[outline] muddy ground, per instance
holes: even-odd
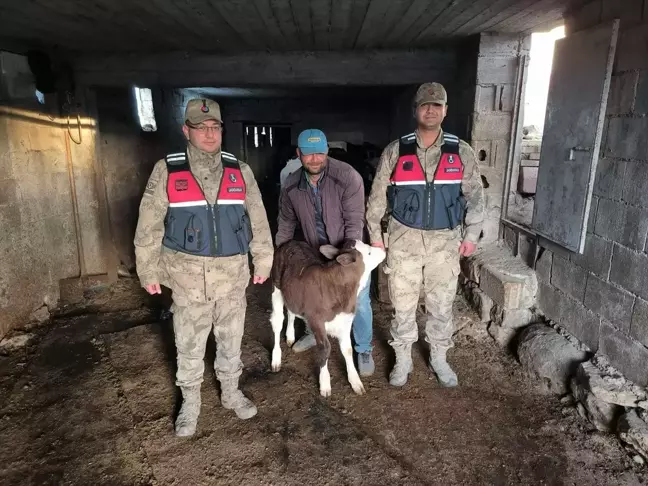
[[[219,406],[218,389],[210,362],[206,367],[202,411],[196,436],[185,440],[173,436],[173,422],[180,398],[174,385],[175,355],[171,325],[128,278],[109,291],[87,296],[89,305],[63,308],[50,324],[32,330],[33,338],[27,346],[0,358],[0,484],[13,485],[201,485],[206,484],[231,485],[420,485],[620,485],[643,484],[648,476],[621,447],[615,437],[599,433],[556,397],[544,395],[525,377],[515,360],[495,346],[459,297],[456,304],[456,322],[462,329],[448,358],[458,371],[461,387],[443,390],[426,367],[423,342],[414,349],[415,369],[406,388],[392,389],[386,379],[393,360],[387,344],[390,311],[375,306],[376,375],[363,379],[367,395],[355,396],[346,380],[342,358],[335,344],[331,365],[333,396],[327,400],[320,397],[312,353],[295,355],[284,347],[283,369],[271,374],[269,361],[273,335],[269,323],[270,287],[266,285],[250,289],[243,357],[246,368],[241,381],[244,392],[258,404],[259,415],[246,422]],[[214,345],[208,346],[208,362],[213,359]]]

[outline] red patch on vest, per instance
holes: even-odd
[[[180,179],[175,181],[175,190],[178,191],[184,191],[188,190],[188,180],[186,179]]]

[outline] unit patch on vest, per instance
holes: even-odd
[[[460,172],[460,169],[455,167],[456,168],[446,168],[445,171],[447,173],[455,173]]]
[[[229,173],[229,178],[232,183],[236,183],[237,181],[237,179],[235,175],[231,173],[230,175]]]
[[[413,162],[411,161],[408,161],[404,162],[402,167],[404,171],[412,171],[413,169]]]
[[[234,187],[230,188],[227,188],[227,192],[230,193],[241,193],[243,192],[243,188],[239,187]]]
[[[175,190],[178,191],[184,191],[188,190],[188,180],[186,179],[180,179],[175,181]]]

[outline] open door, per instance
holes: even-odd
[[[575,34],[556,41],[552,73],[549,88],[532,226],[538,235],[575,252],[582,253],[584,249],[594,181],[598,160],[618,32],[619,20]]]

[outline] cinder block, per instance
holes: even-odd
[[[648,346],[648,301],[638,298],[637,298],[634,306],[631,324],[630,333],[631,337],[642,343],[644,346]]]
[[[609,96],[607,108],[607,115],[613,115],[628,114],[632,112],[635,101],[635,96],[637,87],[638,75],[638,71],[631,71],[622,73],[612,76]]]
[[[496,97],[498,90],[496,85],[478,85],[476,88],[476,94],[477,100],[476,104],[478,112],[487,112],[496,111]]]
[[[644,299],[648,299],[648,256],[644,253],[638,253],[615,243],[613,252],[611,273],[610,274],[610,281],[615,283],[629,291],[636,294]]]
[[[594,276],[591,274],[588,278],[584,302],[585,306],[594,312],[600,315],[620,329],[629,332],[632,315],[633,304],[635,299],[634,295]]]
[[[625,173],[623,194],[623,198],[628,204],[644,208],[648,208],[648,163],[644,162],[628,162]],[[644,138],[648,139],[648,135]]]
[[[648,363],[648,349],[623,332],[617,329],[610,323],[603,321],[601,324],[599,352],[607,356],[611,364],[618,369],[628,378],[640,386],[644,386],[648,385],[648,374],[646,371],[646,363]]]
[[[614,240],[619,238],[623,230],[623,218],[626,205],[620,202],[607,199],[602,199],[599,201],[594,230],[594,233],[609,240]]]
[[[522,194],[535,194],[536,190],[538,175],[539,167],[526,167],[522,166],[524,167],[520,167],[517,190]]]
[[[480,281],[480,289],[490,297],[496,303],[506,309],[517,309],[524,306],[523,293],[524,282],[522,280],[500,274],[485,267],[482,269]]]
[[[623,188],[626,166],[626,162],[614,159],[609,159],[603,158],[598,161],[594,189],[592,194],[614,200],[621,200],[623,193]]]
[[[610,270],[613,242],[600,237],[589,232],[586,236],[585,248],[583,255],[574,253],[570,257],[571,261],[575,263],[579,266],[605,279],[607,279]]]
[[[520,38],[518,35],[491,33],[483,33],[480,35],[479,48],[479,55],[482,56],[502,55],[509,56],[516,56],[520,47]]]
[[[568,331],[575,337],[590,348],[594,353],[598,349],[600,318],[586,308],[581,304],[552,286],[542,283],[540,283],[538,293],[538,307],[546,317],[556,322]]]
[[[608,126],[605,155],[608,157],[615,157],[637,159],[646,159],[648,156],[648,137],[645,136],[648,131],[648,118],[620,118],[616,117],[609,119]]]
[[[510,113],[500,112],[489,112],[487,113],[475,113],[473,119],[473,124],[471,136],[474,140],[484,140],[493,139],[506,140],[510,140],[511,117]]]
[[[648,70],[643,70],[641,72],[636,90],[636,96],[634,106],[634,112],[639,115],[643,115],[648,114]]]
[[[477,84],[512,84],[515,82],[517,67],[517,55],[509,57],[479,57],[477,65]]]
[[[555,287],[579,301],[583,302],[585,291],[587,278],[587,274],[586,270],[578,266],[572,262],[556,255],[554,255],[552,268],[551,283]]]
[[[619,39],[616,51],[616,72],[635,70],[648,69],[648,31],[644,24],[627,29],[622,29],[619,35]]]
[[[623,215],[623,228],[621,237],[616,240],[623,245],[635,250],[641,251],[645,249],[648,232],[648,209],[639,208],[634,206],[627,206]]]
[[[539,256],[538,260],[536,263],[536,273],[538,280],[544,283],[550,283],[551,277],[551,271],[553,259],[553,253],[549,250],[543,249]]]

